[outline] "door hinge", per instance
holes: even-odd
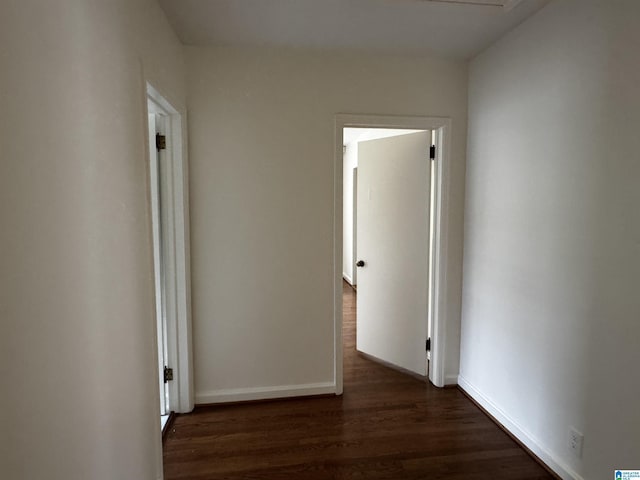
[[[166,136],[159,133],[157,133],[156,136],[156,148],[158,151],[166,149]]]
[[[427,338],[425,344],[426,353],[431,351],[431,339],[429,338]]]
[[[430,148],[430,157],[429,157],[431,160],[435,160],[436,156],[436,147],[435,145],[431,145]]]
[[[164,383],[166,383],[173,380],[173,369],[166,366],[164,368]]]

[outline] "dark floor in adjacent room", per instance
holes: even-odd
[[[164,445],[164,480],[260,479],[295,480],[361,479],[366,480],[433,479],[466,480],[489,479],[553,479],[550,475],[456,388],[440,389],[361,357],[355,351],[355,292],[344,284],[344,396],[290,400],[240,405],[197,408],[194,413],[177,417]]]

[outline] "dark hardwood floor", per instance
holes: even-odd
[[[191,414],[178,416],[164,444],[165,480],[244,479],[302,480],[355,479],[466,479],[549,479],[553,478],[457,389],[441,389],[362,358],[355,350],[355,293],[345,285],[344,296],[344,396],[275,401],[262,403],[198,408]]]

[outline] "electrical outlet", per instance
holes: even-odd
[[[584,437],[582,433],[578,432],[574,427],[569,427],[569,448],[577,458],[581,458],[582,456],[583,441]]]

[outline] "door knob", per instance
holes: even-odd
[[[363,260],[359,260],[356,264],[357,267],[363,267],[365,266],[365,262]]]

